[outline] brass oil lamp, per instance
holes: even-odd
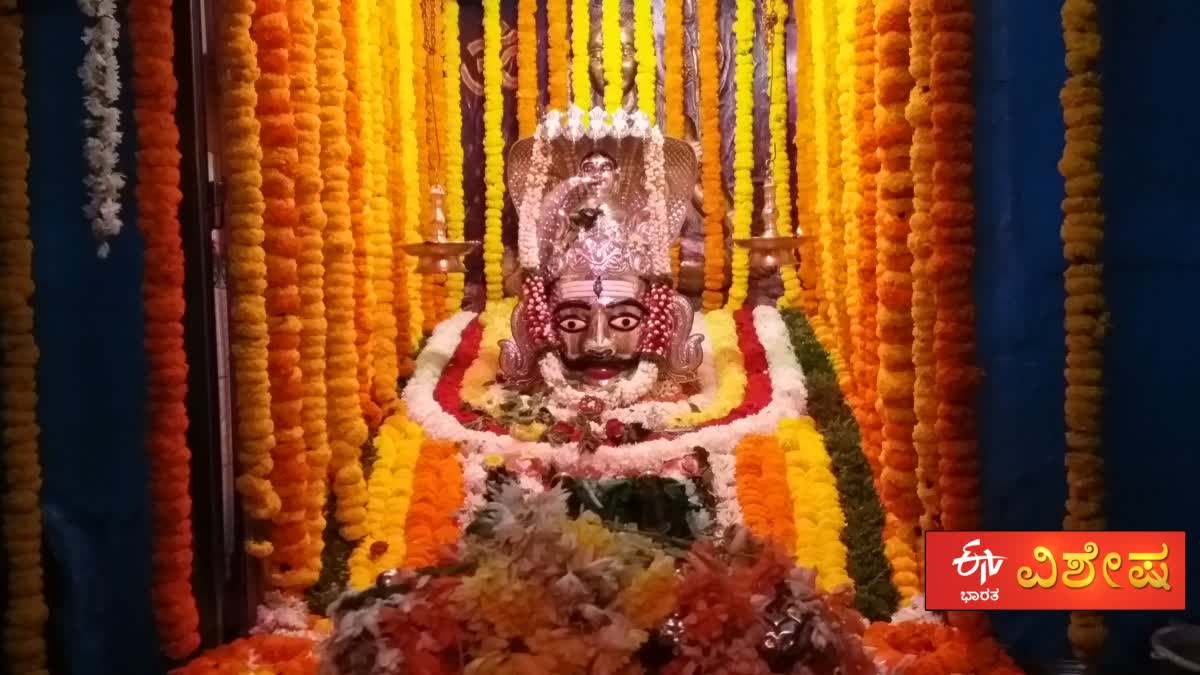
[[[465,271],[463,257],[477,249],[482,242],[476,241],[452,241],[447,239],[447,226],[444,208],[445,191],[440,185],[431,186],[432,218],[429,227],[431,239],[417,243],[404,244],[403,248],[406,254],[418,257],[416,272],[422,275],[428,275],[454,273],[461,273]]]
[[[777,271],[781,264],[795,264],[798,260],[797,250],[806,237],[800,236],[781,236],[777,230],[777,213],[773,178],[767,178],[763,184],[763,206],[761,211],[762,231],[758,236],[734,239],[734,244],[749,250],[749,264],[753,273],[766,275]]]

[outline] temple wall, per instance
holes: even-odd
[[[1193,84],[1200,75],[1194,30],[1200,19],[1200,4],[1184,0],[1154,3],[1102,2],[1104,106],[1104,198],[1107,215],[1105,290],[1112,316],[1105,360],[1105,451],[1109,477],[1107,510],[1111,529],[1200,531],[1200,495],[1193,486],[1200,463],[1200,428],[1193,422],[1200,357],[1193,345],[1200,323],[1200,196],[1195,151],[1200,145],[1200,129],[1195,122],[1196,91]],[[987,377],[979,398],[983,452],[985,527],[996,529],[1059,529],[1066,491],[1063,464],[1063,396],[1062,259],[1059,233],[1062,181],[1055,166],[1061,152],[1063,127],[1057,93],[1065,75],[1058,3],[1041,0],[981,0],[976,3],[978,264],[976,279],[980,360]],[[1000,638],[1012,646],[1014,655],[1044,659],[1067,654],[1064,613],[997,613],[993,621]],[[1150,628],[1175,617],[1160,613],[1111,614],[1108,656],[1129,666],[1128,659],[1145,657]],[[1200,613],[1200,586],[1188,592],[1191,621]],[[1200,575],[1200,559],[1192,558],[1188,572]]]

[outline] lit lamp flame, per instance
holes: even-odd
[[[481,241],[451,241],[447,239],[447,226],[444,209],[444,189],[437,184],[430,188],[433,214],[430,227],[432,239],[417,243],[404,244],[403,248],[408,255],[416,256],[418,260],[416,271],[422,275],[456,273],[461,273],[466,270],[462,258],[480,247]]]

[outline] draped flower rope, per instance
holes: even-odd
[[[445,178],[445,210],[448,234],[451,240],[460,241],[464,239],[465,201],[463,186],[463,169],[461,83],[460,76],[461,58],[459,48],[459,11],[457,2],[449,1],[444,3],[442,23],[442,43],[452,47],[444,49],[445,89],[445,109],[444,126],[446,139]],[[460,272],[448,274],[446,284],[446,312],[451,313],[459,311],[462,304],[464,285],[464,274]]]
[[[89,173],[84,180],[88,193],[88,202],[84,207],[84,213],[91,223],[93,235],[98,241],[97,253],[100,258],[107,258],[111,248],[108,240],[117,236],[121,230],[121,192],[126,184],[126,177],[118,170],[119,150],[123,135],[120,129],[120,112],[118,102],[120,94],[119,63],[116,52],[120,34],[120,26],[116,18],[116,0],[78,0],[81,11],[95,23],[84,28],[82,40],[87,47],[83,62],[78,71],[84,90],[85,127],[90,135],[85,142],[84,155]]]
[[[5,653],[10,673],[47,673],[45,634],[48,611],[43,595],[42,518],[40,503],[41,474],[37,412],[37,378],[38,348],[34,336],[33,275],[27,175],[29,168],[27,115],[24,91],[25,75],[21,50],[23,31],[16,0],[0,0],[0,163],[0,287],[6,290],[0,296],[0,377],[5,385],[0,390],[0,423],[4,435],[3,466],[7,487],[3,509],[3,532],[7,567],[4,624]]]
[[[590,55],[589,51],[590,29],[590,0],[571,0],[571,98],[575,105],[585,109],[590,108],[593,101],[590,73]]]
[[[771,5],[773,14],[770,21],[769,46],[770,96],[771,164],[774,180],[778,230],[784,237],[793,233],[791,163],[789,154],[787,133],[789,104],[787,66],[787,35],[786,28],[789,16],[789,2],[785,0],[772,0]],[[780,269],[784,292],[780,300],[780,307],[799,307],[801,298],[801,285],[796,266],[792,264],[783,264]]]
[[[255,111],[257,104],[256,82],[259,76],[255,45],[250,32],[255,0],[230,0],[226,3],[221,30],[224,60],[221,111],[230,197],[229,205],[231,300],[230,315],[238,330],[232,331],[233,372],[237,407],[236,435],[240,472],[237,483],[245,512],[256,526],[279,513],[280,499],[269,479],[273,467],[272,450],[276,444],[268,373],[269,341],[266,308],[267,271],[265,241],[261,134]],[[260,558],[269,554],[273,546],[252,529],[246,545],[247,551]]]
[[[601,2],[602,59],[605,83],[603,92],[604,108],[608,111],[615,111],[623,107],[623,62],[621,2]]]
[[[800,244],[800,264],[797,272],[801,288],[800,304],[816,331],[825,334],[824,321],[820,311],[823,290],[820,285],[819,261],[822,255],[819,238],[811,235],[817,231],[816,197],[818,192],[816,130],[814,101],[810,91],[814,85],[814,68],[811,43],[813,39],[810,12],[804,7],[794,13],[796,42],[795,98],[796,116],[794,137],[796,172],[796,230],[799,234],[803,226],[809,234]],[[873,112],[873,89],[870,108]]]
[[[298,258],[298,284],[301,298],[300,317],[301,323],[300,362],[303,391],[303,427],[308,472],[305,502],[308,549],[303,564],[312,582],[320,575],[324,531],[324,494],[328,489],[327,472],[330,455],[327,420],[328,411],[326,369],[328,333],[324,287],[325,267],[323,238],[328,221],[322,200],[323,184],[321,161],[322,110],[316,61],[317,35],[314,0],[288,0],[290,91],[297,134],[296,204],[300,215],[296,230],[300,245]]]
[[[1066,129],[1066,140],[1059,169],[1065,180],[1064,216],[1061,234],[1067,267],[1065,274],[1066,383],[1065,406],[1068,497],[1064,530],[1103,530],[1104,467],[1101,452],[1101,428],[1103,391],[1102,346],[1107,320],[1099,249],[1104,235],[1104,214],[1101,201],[1101,174],[1098,166],[1102,134],[1102,88],[1097,66],[1102,45],[1096,0],[1064,0],[1061,17],[1069,76],[1059,95]],[[1084,659],[1098,653],[1107,635],[1102,615],[1095,612],[1072,612],[1068,636],[1077,655]]]
[[[975,322],[971,273],[974,260],[974,202],[972,193],[974,112],[971,90],[973,17],[971,0],[936,0],[932,5],[931,33],[930,102],[934,159],[931,216],[933,229],[932,252],[927,272],[931,275],[936,306],[936,319],[933,329],[934,386],[937,399],[936,433],[938,512],[941,527],[957,531],[979,528],[979,458],[974,412],[979,372],[974,362]],[[983,635],[987,625],[984,613],[951,613],[950,622],[974,635]]]
[[[505,195],[504,172],[504,159],[505,141],[502,127],[504,110],[502,83],[503,72],[501,60],[501,17],[499,0],[483,0],[483,12],[484,52],[483,57],[484,101],[485,206],[484,251],[484,272],[487,302],[494,302],[503,298],[503,261],[502,217]]]
[[[371,396],[371,388],[374,377],[374,361],[372,334],[375,296],[371,281],[371,256],[368,250],[369,199],[372,187],[367,174],[367,154],[366,143],[370,136],[368,125],[370,117],[365,100],[371,88],[365,57],[360,59],[359,14],[369,9],[366,5],[360,10],[355,0],[341,0],[340,17],[345,38],[344,70],[347,81],[345,104],[347,132],[350,154],[348,159],[350,219],[353,240],[354,280],[354,328],[360,404],[363,415],[369,426],[374,427],[382,420],[382,412]]]
[[[303,589],[317,579],[304,565],[310,548],[306,519],[308,472],[303,425],[304,385],[300,366],[303,323],[300,315],[302,306],[297,259],[302,243],[295,233],[300,223],[300,213],[296,206],[296,175],[299,164],[297,145],[298,132],[291,98],[289,68],[291,34],[288,24],[286,0],[257,0],[251,32],[258,49],[259,76],[257,82],[258,99],[257,114],[261,126],[265,245],[268,282],[265,292],[269,341],[268,345],[271,412],[276,436],[270,480],[280,499],[280,509],[270,526],[271,548],[251,553],[266,553],[266,581],[273,589]]]
[[[913,254],[912,314],[914,323],[912,346],[915,371],[914,410],[917,418],[912,438],[918,459],[917,474],[917,492],[924,508],[920,523],[923,531],[940,529],[940,508],[937,489],[938,475],[937,437],[935,430],[938,407],[935,385],[934,331],[937,315],[931,264],[933,249],[933,226],[930,213],[933,197],[934,142],[929,99],[932,40],[931,27],[932,9],[930,0],[912,0],[910,15],[911,44],[909,69],[915,83],[906,110],[906,117],[913,128],[913,142],[911,151],[914,189],[913,212],[910,220],[909,247]],[[922,576],[924,572],[924,538],[918,552]]]
[[[190,451],[187,444],[188,417],[186,408],[188,364],[184,342],[184,259],[177,208],[182,197],[179,184],[179,131],[174,117],[178,86],[173,69],[175,43],[170,0],[133,0],[129,6],[129,27],[132,45],[134,105],[139,141],[136,194],[139,226],[146,246],[142,289],[145,312],[145,350],[149,360],[147,449],[149,455],[154,538],[152,545],[154,564],[152,587],[155,619],[164,655],[177,661],[189,655],[200,645],[199,620],[191,582],[193,557],[190,482]]]
[[[564,109],[569,105],[571,100],[568,81],[570,73],[570,41],[568,17],[569,13],[568,0],[546,0],[548,87],[548,108],[560,110]]]
[[[345,58],[347,43],[339,10],[339,0],[313,0],[317,28],[317,78],[321,112],[321,169],[323,181],[322,203],[326,218],[324,234],[326,344],[326,375],[328,456],[311,455],[308,512],[311,564],[323,549],[324,514],[329,484],[328,476],[337,478],[343,468],[358,465],[360,450],[368,434],[359,396],[358,363],[355,328],[355,242],[352,224],[350,156],[351,148],[345,110],[350,99]],[[339,502],[342,512],[339,522],[354,535],[360,534],[352,514],[361,495],[355,491],[357,480],[345,485],[338,480]]]
[[[726,240],[724,226],[726,207],[725,193],[722,181],[719,74],[719,25],[717,15],[717,3],[700,1],[697,5],[697,24],[699,32],[698,62],[699,74],[697,85],[699,89],[701,126],[701,174],[704,220],[704,281],[703,306],[707,311],[721,307],[725,282]]]
[[[858,315],[855,319],[859,333],[859,345],[855,352],[852,366],[859,389],[857,393],[860,406],[857,417],[861,429],[863,450],[870,463],[874,479],[878,481],[880,469],[879,459],[882,445],[882,422],[877,407],[878,395],[879,345],[877,322],[879,299],[877,285],[877,234],[876,230],[877,182],[880,166],[875,128],[875,80],[876,58],[875,8],[872,2],[861,2],[858,7],[855,35],[856,48],[855,65],[857,73],[855,87],[856,100],[855,109],[859,167],[859,225],[857,243]]]
[[[538,76],[538,53],[537,0],[519,0],[517,4],[517,116],[519,136],[523,138],[531,135],[538,124],[538,110],[541,94]]]
[[[912,202],[912,177],[910,165],[911,128],[903,113],[913,84],[909,69],[909,0],[884,0],[876,6],[877,57],[876,86],[876,128],[882,164],[877,183],[878,270],[877,275],[879,356],[878,393],[883,422],[883,440],[880,461],[880,495],[890,515],[884,544],[893,568],[893,579],[905,602],[919,591],[915,553],[918,538],[917,523],[923,511],[916,491],[915,472],[917,460],[911,437],[916,418],[913,412],[912,317],[911,312],[912,258],[907,241]]]
[[[652,0],[634,0],[634,38],[637,64],[636,75],[636,84],[638,109],[649,117],[652,124],[656,122],[657,104],[657,88],[658,56],[655,46],[655,38],[653,28],[653,11]]]

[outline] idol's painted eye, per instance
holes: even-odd
[[[577,317],[569,316],[565,316],[557,319],[557,325],[560,331],[571,333],[577,333],[583,331],[586,327],[586,321]]]
[[[621,314],[610,318],[609,325],[614,329],[620,331],[629,331],[634,329],[640,324],[641,318],[634,314]]]

